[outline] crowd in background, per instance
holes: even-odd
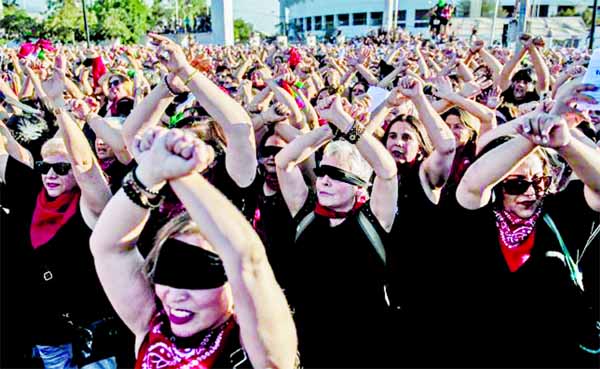
[[[191,40],[183,47],[165,37],[150,33],[148,45],[78,47],[42,40],[3,50],[0,84],[1,367],[55,368],[356,367],[600,367],[600,102],[591,97],[600,87],[582,83],[592,54],[585,50],[549,47],[541,38],[523,33],[516,50],[487,45],[475,35],[468,41],[447,37],[452,7],[441,0],[433,10],[432,39],[398,30],[354,38],[343,44],[202,46]]]

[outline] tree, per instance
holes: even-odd
[[[248,41],[252,33],[253,29],[252,24],[248,23],[243,20],[238,18],[234,22],[234,38],[236,42],[244,42]]]
[[[54,10],[44,23],[44,32],[47,33],[47,36],[64,43],[70,43],[85,40],[85,34],[82,9],[76,0],[64,0],[61,5]],[[89,28],[93,28],[97,22],[97,18],[93,12],[88,12],[87,17]]]
[[[22,9],[15,5],[14,1],[10,2],[4,2],[4,16],[0,21],[0,29],[4,29],[5,37],[9,39],[21,39],[27,36],[35,36],[37,32],[36,31],[38,27],[38,23],[32,18]]]
[[[563,17],[578,16],[582,14],[578,13],[574,7],[568,7],[558,12],[557,15]]]
[[[98,19],[97,26],[94,31],[94,38],[99,39],[115,38],[119,37],[123,43],[137,43],[141,37],[146,34],[151,25],[151,10],[148,8],[143,0],[97,0],[92,8]]]

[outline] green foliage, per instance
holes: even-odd
[[[180,14],[183,14],[182,17],[194,18],[199,15],[207,15],[207,6],[205,0],[184,0],[180,2]]]
[[[29,16],[24,10],[17,7],[13,1],[8,2],[4,2],[4,16],[0,21],[0,28],[4,29],[5,37],[9,39],[22,38],[26,36],[35,36],[37,32],[38,24],[39,23]]]
[[[484,17],[494,17],[495,1],[493,0],[485,0],[482,2],[481,9],[481,16]],[[497,17],[502,18],[506,17],[508,16],[508,12],[502,8],[498,6],[497,13]]]
[[[244,42],[248,41],[252,33],[253,29],[252,24],[248,23],[243,20],[238,18],[234,22],[234,38],[236,42]]]
[[[119,37],[122,43],[136,43],[147,32],[151,25],[151,10],[146,5],[143,0],[97,0],[93,7],[94,12],[98,18],[98,25],[94,31],[94,38],[99,39],[111,39]]]
[[[65,43],[70,43],[85,40],[85,31],[83,17],[83,11],[80,3],[75,0],[64,0],[61,5],[57,7],[45,21],[43,28],[46,36],[58,41]],[[91,30],[98,21],[94,13],[88,11],[87,14],[88,25]]]
[[[557,13],[557,16],[562,16],[566,17],[573,16],[577,16],[582,15],[576,11],[575,8],[571,7],[572,8],[567,8]],[[591,20],[591,17],[590,18]]]

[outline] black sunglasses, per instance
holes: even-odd
[[[264,146],[260,151],[260,156],[263,158],[267,158],[273,156],[273,157],[277,155],[283,148],[278,146]]]
[[[314,172],[315,176],[320,178],[326,175],[331,179],[358,186],[363,187],[367,186],[367,182],[352,173],[336,167],[327,165],[321,165],[318,167],[314,168]]]
[[[47,174],[52,167],[54,172],[58,175],[62,176],[67,175],[71,168],[71,164],[62,162],[56,163],[51,164],[43,161],[35,161],[35,170],[43,174]]]
[[[524,193],[533,185],[536,192],[545,192],[549,187],[551,183],[552,178],[548,176],[534,177],[530,182],[523,177],[518,176],[506,179],[502,182],[502,186],[505,192],[510,195],[519,195]]]
[[[123,81],[119,79],[115,79],[109,82],[109,88],[116,87],[122,84],[123,82]]]

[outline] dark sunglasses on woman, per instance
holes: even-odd
[[[49,163],[42,161],[35,161],[35,170],[42,174],[47,174],[52,167],[54,172],[58,175],[63,176],[67,174],[71,168],[71,164],[63,162],[55,163]]]
[[[502,186],[505,192],[510,195],[517,195],[524,194],[533,184],[535,192],[545,192],[549,187],[551,183],[552,178],[548,176],[534,177],[531,181],[526,180],[524,176],[516,176],[505,179],[502,183]]]
[[[119,79],[115,79],[109,82],[109,88],[116,87],[122,84],[123,81]]]

